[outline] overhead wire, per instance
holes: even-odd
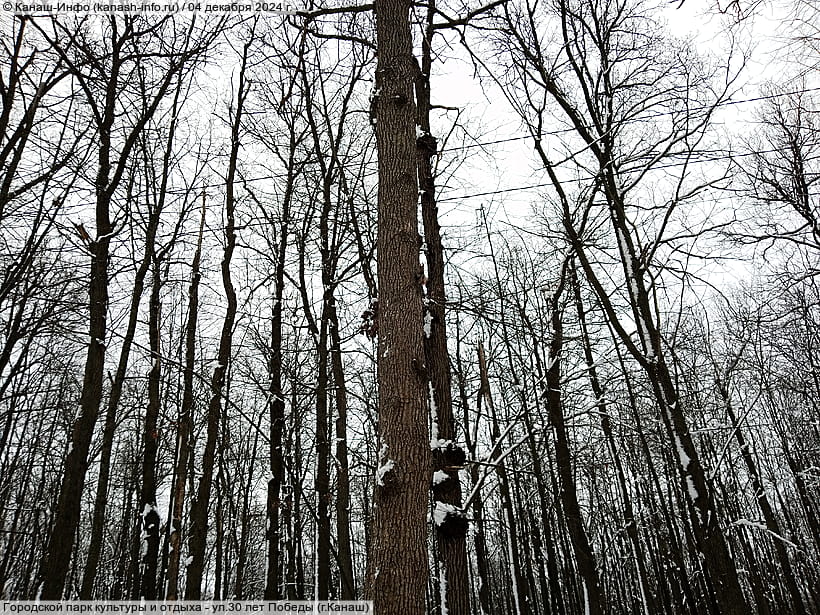
[[[735,105],[746,104],[812,92],[820,92],[820,86],[735,100],[727,100],[708,105],[703,105],[687,108],[685,112],[695,112]],[[439,153],[445,153],[459,151],[532,139],[532,134],[510,136],[506,138],[465,144],[443,148]],[[243,178],[241,182],[252,183],[285,178],[286,174],[281,174],[269,174],[258,177]],[[540,137],[549,136],[557,136],[574,132],[574,127],[542,132]],[[682,112],[670,110],[647,115],[640,118],[644,120],[672,115]],[[452,200],[456,198],[469,198],[500,193],[496,191],[492,192],[439,199],[439,201]],[[541,187],[549,184],[530,185],[501,190],[501,192],[509,192]],[[192,190],[199,190],[224,187],[224,183],[212,183],[198,186]],[[377,165],[377,160],[363,162],[361,166],[370,167]],[[180,194],[191,191],[176,189],[168,192]],[[377,175],[376,171],[367,173],[368,177]],[[729,157],[725,156],[708,160],[715,161]],[[735,157],[741,156],[736,153]]]

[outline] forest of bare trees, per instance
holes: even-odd
[[[799,614],[820,612],[820,7],[813,1],[492,0],[448,3],[377,0],[372,4],[305,4],[290,13],[0,14],[0,598],[10,600],[370,600],[383,615],[596,615]]]

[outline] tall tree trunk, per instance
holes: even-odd
[[[160,517],[157,509],[156,484],[156,466],[159,438],[157,426],[161,402],[160,395],[161,373],[160,319],[161,306],[160,299],[161,279],[159,262],[155,260],[154,265],[149,312],[149,340],[151,355],[151,368],[148,379],[148,393],[149,399],[144,423],[142,473],[140,498],[142,541],[142,559],[140,573],[141,580],[140,599],[155,600],[157,596],[157,569],[160,540]]]
[[[177,455],[174,468],[173,507],[168,570],[168,581],[165,594],[166,600],[176,600],[178,596],[178,588],[182,540],[182,519],[184,515],[187,474],[191,445],[192,416],[194,406],[193,383],[194,377],[199,286],[201,277],[200,270],[201,253],[206,210],[205,205],[205,192],[202,196],[202,208],[196,248],[191,267],[192,272],[188,295],[188,312],[185,328],[185,354],[183,372],[183,397],[177,420]]]
[[[111,19],[114,43],[110,63],[110,76],[106,84],[103,113],[98,126],[99,145],[95,186],[95,205],[96,239],[91,240],[88,246],[91,257],[88,312],[89,324],[89,338],[78,414],[72,426],[69,451],[66,458],[54,522],[45,557],[39,573],[40,584],[37,597],[44,600],[58,600],[62,598],[76,532],[79,523],[81,499],[87,468],[87,457],[102,398],[107,328],[109,247],[113,229],[110,216],[110,205],[114,186],[111,186],[111,168],[112,129],[116,116],[115,111],[120,65],[116,21]]]
[[[632,315],[638,330],[639,342],[637,346],[624,328],[618,315],[587,257],[586,247],[573,224],[568,201],[551,165],[547,169],[562,201],[564,210],[563,221],[567,237],[610,323],[629,352],[643,369],[652,388],[671,447],[677,460],[678,473],[683,491],[693,507],[692,526],[696,539],[696,548],[703,556],[704,565],[715,588],[715,593],[722,615],[744,615],[747,611],[744,595],[720,525],[715,499],[693,442],[674,380],[667,364],[659,330],[654,319],[644,275],[644,267],[636,249],[612,162],[611,139],[605,138],[602,145],[601,160],[603,189],[606,196],[612,228],[616,236],[621,264],[625,276]],[[541,150],[542,159],[547,160],[546,154]]]
[[[539,379],[543,382],[543,395],[547,403],[547,407],[555,439],[556,463],[560,480],[560,493],[562,506],[579,573],[583,582],[585,612],[594,615],[602,615],[604,611],[603,598],[594,553],[585,529],[578,500],[566,425],[563,411],[561,373],[563,342],[563,315],[560,301],[567,274],[564,266],[559,287],[551,297],[551,336],[545,374],[542,360],[536,348],[536,361]]]
[[[524,417],[525,427],[530,435],[528,442],[537,491],[541,525],[541,529],[534,532],[535,548],[538,553],[546,552],[546,557],[538,557],[539,567],[543,566],[546,558],[546,571],[550,591],[542,590],[546,614],[565,615],[566,612],[561,588],[553,533],[551,529],[552,523],[547,487],[542,465],[541,454],[536,450],[535,437],[531,418],[527,412]],[[541,406],[541,396],[535,395],[536,405],[539,417],[544,415]],[[540,532],[543,532],[543,546]],[[537,386],[534,382],[533,389]],[[534,529],[538,527],[535,523]]]
[[[519,545],[516,515],[514,510],[505,463],[501,456],[499,445],[501,434],[498,418],[492,396],[483,345],[479,343],[478,352],[478,357],[481,382],[481,390],[480,397],[484,400],[489,411],[491,422],[491,444],[493,448],[490,457],[490,462],[494,464],[498,480],[501,502],[505,518],[505,526],[506,554],[509,559],[510,577],[512,584],[512,605],[516,614],[521,615],[528,615],[531,611],[528,585],[524,577],[518,549]]]
[[[80,600],[91,600],[102,547],[110,472],[112,446],[115,432],[117,411],[121,396],[138,319],[145,278],[148,272],[155,249],[156,235],[164,207],[166,190],[171,170],[171,160],[175,139],[180,95],[182,91],[182,79],[177,84],[172,105],[172,117],[164,149],[159,202],[149,213],[143,255],[135,275],[129,310],[128,323],[123,337],[118,365],[111,386],[106,411],[100,456],[100,464],[88,552],[80,590]]]
[[[267,487],[267,564],[264,596],[264,600],[278,600],[282,598],[280,572],[281,568],[280,545],[282,540],[280,526],[281,492],[285,477],[285,470],[283,462],[283,435],[285,423],[285,404],[282,373],[283,343],[282,321],[285,280],[285,263],[289,231],[290,215],[290,205],[293,192],[295,141],[291,131],[287,183],[282,201],[282,215],[274,278],[275,289],[271,318],[271,331],[270,358],[268,364],[268,374],[270,379],[268,398],[270,431],[269,458],[271,475]]]
[[[84,370],[82,391],[77,416],[72,426],[71,445],[67,456],[53,525],[45,555],[38,576],[39,581],[38,598],[56,600],[62,597],[79,519],[81,499],[87,468],[89,448],[101,405],[107,328],[109,246],[114,229],[111,223],[111,201],[125,173],[126,166],[139,136],[163,100],[171,85],[192,57],[208,46],[210,39],[200,47],[194,46],[176,55],[150,97],[144,89],[136,121],[116,136],[123,136],[119,148],[112,148],[113,129],[120,112],[117,108],[122,86],[121,74],[126,61],[136,63],[135,73],[144,56],[123,53],[131,42],[138,49],[148,31],[135,30],[134,21],[111,16],[107,20],[107,39],[111,44],[103,63],[88,48],[79,46],[75,49],[86,56],[81,65],[91,66],[96,72],[92,77],[105,88],[101,96],[85,85],[86,102],[93,108],[99,144],[95,185],[95,209],[96,239],[87,238],[87,247],[92,256],[89,286],[89,341]],[[67,54],[59,42],[40,29],[41,33],[63,58]],[[186,43],[192,39],[185,37]]]
[[[330,583],[331,529],[329,510],[330,498],[329,453],[330,455],[328,413],[328,325],[323,309],[323,316],[319,325],[319,333],[317,341],[317,378],[315,428],[316,452],[316,466],[314,480],[314,487],[316,494],[317,535],[316,540],[316,573],[314,598],[320,600],[329,600]],[[333,290],[325,289],[325,295]],[[323,301],[326,307],[327,298]]]
[[[800,613],[804,611],[802,596],[797,584],[795,574],[785,544],[781,538],[782,534],[781,528],[765,490],[764,484],[743,432],[741,424],[734,410],[729,389],[728,375],[731,370],[727,370],[725,377],[716,376],[716,386],[721,397],[743,460],[751,480],[754,496],[761,511],[767,528],[772,535],[774,549],[782,570],[781,576],[788,592],[792,613]]]
[[[240,533],[238,549],[236,569],[234,590],[231,600],[245,600],[245,576],[248,557],[249,528],[251,515],[250,508],[250,497],[253,490],[254,467],[258,445],[259,431],[254,428],[254,438],[249,461],[247,465],[247,475],[241,496],[242,500],[240,527]]]
[[[225,211],[226,217],[224,254],[221,265],[222,284],[226,297],[227,305],[221,331],[216,365],[210,383],[211,396],[207,412],[206,439],[202,465],[202,475],[199,482],[196,497],[191,507],[191,523],[189,545],[190,563],[187,568],[185,595],[185,600],[200,600],[205,561],[208,521],[208,511],[216,457],[216,446],[219,439],[219,428],[222,410],[222,394],[231,357],[233,329],[237,308],[237,299],[231,277],[230,265],[236,242],[234,181],[236,176],[244,104],[248,93],[249,85],[245,77],[249,50],[253,38],[251,34],[251,39],[244,45],[231,130],[231,146],[226,179]]]
[[[429,380],[429,402],[432,406],[437,433],[433,434],[434,439],[453,442],[456,437],[452,401],[450,364],[447,343],[445,303],[444,258],[436,199],[436,187],[432,161],[437,152],[437,139],[431,135],[430,116],[431,107],[430,76],[432,65],[432,43],[435,6],[432,1],[428,6],[425,34],[422,41],[421,69],[416,81],[417,116],[421,134],[416,138],[417,156],[417,167],[426,252],[427,272],[424,324],[424,344],[426,367]],[[441,525],[436,525],[436,554],[440,563],[439,577],[441,610],[452,615],[468,615],[470,608],[467,550],[466,546],[467,528],[465,523],[462,530],[443,532]],[[460,464],[453,465],[446,462],[445,455],[439,454],[433,456],[434,472],[442,472],[446,477],[435,481],[434,500],[454,509],[454,514],[462,514],[461,499]]]
[[[647,467],[651,483],[658,498],[658,506],[671,543],[663,554],[664,559],[668,554],[674,566],[674,574],[668,576],[674,595],[677,608],[683,612],[687,612],[691,615],[697,615],[697,608],[695,596],[687,571],[682,548],[682,540],[665,501],[665,497],[658,472],[650,450],[631,379],[626,367],[625,360],[615,334],[610,332],[615,342],[615,348],[619,363],[626,387],[629,406],[635,425],[641,452]],[[651,501],[655,499],[650,495]]]
[[[477,491],[472,498],[472,519],[473,529],[472,536],[478,580],[478,605],[480,612],[488,615],[492,613],[491,586],[487,561],[487,551],[484,533],[484,522],[483,499],[481,493]],[[470,483],[474,489],[480,489],[479,480],[479,470],[476,439],[470,434],[479,432],[476,425],[471,432],[470,408],[460,350],[461,337],[457,319],[456,324],[456,349],[455,353],[457,382],[459,394],[463,411],[463,421],[465,436],[465,443],[471,462],[468,469],[470,477]],[[480,415],[476,414],[476,423]],[[481,403],[479,394],[479,405]]]
[[[157,215],[149,224],[146,240],[146,249],[136,273],[129,310],[128,321],[122,343],[117,367],[111,386],[106,408],[100,456],[100,461],[88,551],[79,594],[80,600],[91,600],[94,594],[95,581],[102,550],[111,464],[111,455],[117,420],[117,411],[124,383],[132,345],[136,330],[145,277],[151,264],[151,251],[148,246],[153,246],[159,216]]]
[[[418,190],[416,166],[414,83],[417,77],[418,66],[413,56],[408,3],[402,0],[379,0],[375,5],[378,58],[373,106],[378,152],[378,264],[379,306],[378,377],[379,391],[378,434],[381,447],[374,497],[374,511],[368,567],[366,596],[373,600],[376,612],[409,615],[422,615],[426,606],[426,519],[431,470],[430,440],[427,424],[426,376],[422,335],[422,294],[419,266],[419,248],[417,208]]]
[[[581,335],[581,341],[590,384],[597,407],[600,424],[609,449],[615,472],[618,487],[623,504],[624,525],[632,550],[638,577],[643,612],[648,615],[655,612],[655,602],[648,576],[643,548],[638,533],[631,497],[626,480],[623,465],[616,444],[604,391],[598,379],[597,371],[592,352],[592,346],[587,325],[586,314],[582,300],[580,286],[574,264],[570,264],[569,273]]]
[[[350,518],[350,485],[347,436],[347,390],[342,355],[338,316],[334,301],[330,307],[329,322],[331,362],[337,414],[335,426],[335,461],[337,474],[336,513],[337,541],[337,555],[341,588],[340,599],[352,601],[355,597],[355,582],[351,551]]]

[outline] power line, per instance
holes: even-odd
[[[689,108],[685,111],[692,112],[703,111],[719,107],[723,107],[763,101],[810,92],[820,91],[820,87],[814,87],[736,100],[728,100],[709,105],[703,105]],[[526,134],[494,140],[449,147],[442,149],[439,153],[462,151],[482,147],[520,141],[533,138],[532,134]],[[288,173],[284,172],[279,174],[273,174],[257,177],[241,179],[243,183],[252,183],[286,178]],[[198,190],[220,188],[224,186],[224,182],[202,185],[190,190],[181,189],[169,190],[170,194],[182,194]],[[556,136],[575,132],[575,128],[565,128],[541,133],[541,136]],[[439,199],[440,202],[462,198],[469,198],[501,193],[497,191],[458,197],[449,197],[445,199]],[[646,116],[641,119],[648,119],[673,115],[682,111],[663,111]],[[529,188],[543,187],[550,184],[538,184],[540,185],[524,186],[502,190],[501,192],[508,192],[522,190]],[[361,167],[373,167],[378,164],[377,160],[362,162]],[[367,172],[367,176],[376,176],[376,171]]]
[[[748,152],[733,154],[728,154],[678,162],[672,162],[653,166],[650,170],[660,170],[710,162],[716,162],[757,155],[786,152],[786,148],[775,148],[756,152]],[[552,186],[551,182],[505,188],[484,192],[460,195],[436,199],[439,203],[485,196],[489,196]],[[595,179],[594,174],[589,176],[572,178],[564,181],[575,182],[589,181]],[[582,152],[577,152],[553,166],[557,166],[566,162]]]
[[[707,110],[715,108],[764,101],[803,93],[820,91],[820,87],[814,87],[797,90],[736,100],[729,100],[720,102],[710,105],[703,105],[686,109],[687,112],[694,112]],[[533,138],[532,134],[526,134],[497,140],[482,142],[466,145],[444,148],[441,152],[457,151],[479,147],[482,147]],[[555,136],[563,134],[575,132],[575,128],[568,128],[552,131],[542,132],[542,136]],[[648,115],[641,119],[648,119],[676,114],[682,111],[663,111]]]

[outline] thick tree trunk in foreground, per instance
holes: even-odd
[[[381,449],[374,498],[374,516],[368,563],[367,598],[374,600],[376,612],[388,614],[422,615],[426,609],[426,571],[428,567],[426,537],[429,487],[431,478],[431,455],[427,425],[426,376],[422,338],[422,299],[419,260],[420,239],[418,235],[414,88],[418,67],[413,56],[408,3],[401,0],[378,0],[375,5],[378,54],[374,106],[379,164],[378,223],[379,340],[378,347],[379,418],[378,426]]]

